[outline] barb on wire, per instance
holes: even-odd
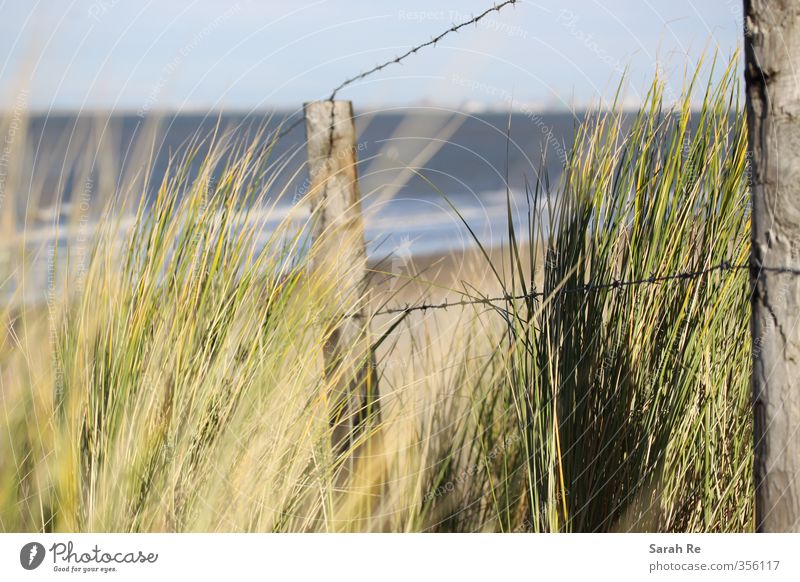
[[[357,81],[365,78],[393,64],[398,64],[408,57],[422,49],[429,46],[434,45],[450,33],[455,33],[462,28],[472,24],[475,24],[492,12],[498,12],[508,5],[516,4],[518,0],[507,0],[489,8],[479,15],[474,17],[469,20],[453,26],[430,40],[414,47],[403,54],[376,66],[344,81],[333,90],[328,100],[333,101],[340,90]]]
[[[589,283],[577,287],[561,289],[551,293],[535,290],[525,294],[480,298],[472,298],[454,301],[448,300],[436,304],[427,303],[390,308],[377,311],[374,316],[382,315],[405,314],[417,311],[434,310],[473,305],[488,305],[493,306],[497,303],[518,300],[527,300],[546,297],[555,297],[572,293],[584,293],[612,289],[621,289],[650,284],[660,284],[673,281],[697,279],[717,271],[726,271],[730,272],[746,270],[756,273],[765,272],[780,274],[789,274],[800,276],[800,269],[788,267],[771,267],[740,265],[733,264],[727,261],[722,262],[702,269],[665,275],[652,275],[646,278],[630,280],[615,280],[599,283]]]

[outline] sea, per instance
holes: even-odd
[[[545,178],[552,184],[559,179],[580,116],[570,113],[467,113],[447,109],[407,107],[355,113],[360,190],[370,254],[387,251],[400,244],[413,253],[432,253],[475,242],[470,230],[488,245],[498,244],[508,230],[508,203],[510,198],[518,219],[522,220],[529,210],[525,193],[543,185]],[[151,170],[150,189],[156,189],[170,162],[195,136],[210,136],[214,131],[240,133],[246,142],[262,128],[265,136],[278,127],[287,128],[297,117],[289,112],[254,112],[248,113],[188,113],[159,115],[157,124],[143,115],[62,114],[35,115],[30,118],[28,141],[33,147],[32,175],[49,190],[62,192],[62,204],[70,208],[70,197],[84,188],[71,182],[81,174],[79,165],[87,161],[67,153],[69,147],[75,149],[84,137],[104,133],[103,152],[94,154],[100,165],[104,156],[116,161],[120,175],[115,187],[124,188],[125,162],[138,144],[147,143]],[[302,123],[275,143],[270,154],[276,165],[274,220],[279,220],[304,198],[309,182],[305,166],[305,131]],[[42,202],[45,210],[56,196],[49,193]]]

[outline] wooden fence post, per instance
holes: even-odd
[[[780,269],[795,268],[800,258],[800,88],[797,81],[797,68],[800,63],[800,13],[796,2],[745,0],[745,78],[752,184],[752,235],[751,266],[753,270],[751,331],[753,339],[753,385],[756,507],[756,530],[768,532],[800,532],[800,325],[800,278],[791,273],[781,273]]]
[[[379,418],[377,379],[370,342],[366,278],[367,260],[357,172],[356,137],[351,101],[321,101],[304,104],[310,179],[310,199],[314,218],[313,227],[314,246],[311,261],[311,275],[321,282],[329,301],[324,307],[324,330],[329,338],[324,347],[325,370],[332,392],[329,398],[333,450],[341,453],[352,447],[355,439],[362,434],[368,420]]]

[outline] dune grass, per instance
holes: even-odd
[[[528,232],[510,232],[504,259],[488,266],[507,296],[544,289],[545,297],[464,308],[455,313],[409,316],[391,332],[406,345],[385,341],[378,353],[382,417],[349,459],[331,453],[329,419],[333,379],[323,374],[322,352],[335,323],[325,308],[337,282],[309,276],[305,235],[287,222],[267,237],[262,234],[281,167],[266,148],[224,132],[193,143],[176,155],[153,200],[134,195],[141,184],[134,181],[107,205],[77,267],[51,279],[46,306],[21,306],[14,300],[2,309],[5,332],[0,340],[0,530],[18,531],[750,531],[753,523],[747,278],[722,271],[697,279],[586,293],[559,293],[586,283],[695,270],[726,260],[742,263],[748,252],[746,137],[733,64],[719,83],[699,88],[696,75],[675,107],[665,108],[662,85],[655,81],[640,112],[632,117],[619,107],[591,114],[580,125],[561,180],[551,186],[543,176],[530,186]],[[385,318],[372,323],[378,334],[394,322]],[[130,227],[117,219],[133,206]],[[15,277],[29,268],[21,257]]]
[[[559,293],[594,281],[641,280],[672,273],[693,272],[727,261],[733,264],[747,263],[749,222],[746,176],[746,133],[731,66],[717,86],[706,86],[701,106],[693,111],[689,96],[696,93],[696,77],[687,84],[685,98],[673,109],[663,110],[663,87],[654,83],[642,110],[631,119],[614,112],[597,114],[580,128],[556,199],[547,199],[551,223],[549,231],[532,215],[529,240],[540,242],[545,253],[525,253],[534,260],[524,265],[513,243],[503,279],[508,296],[528,292],[523,282],[540,280],[546,296],[540,301],[508,304],[503,396],[491,405],[502,417],[485,421],[495,435],[517,434],[517,458],[492,479],[501,485],[499,498],[525,506],[529,528],[538,531],[658,530],[663,531],[739,531],[752,529],[751,434],[749,390],[748,280],[742,273],[716,272],[699,278],[582,293]],[[505,530],[520,527],[518,514],[498,501],[495,512]],[[510,493],[506,484],[516,476],[509,466],[525,475]],[[542,189],[534,189],[531,207],[538,207]]]

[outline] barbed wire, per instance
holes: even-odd
[[[496,307],[497,303],[513,301],[538,299],[546,297],[551,298],[573,293],[586,293],[611,289],[624,289],[641,285],[652,285],[681,280],[694,280],[718,271],[727,272],[733,272],[745,270],[757,273],[762,272],[800,276],[800,268],[755,266],[736,264],[726,261],[698,270],[686,271],[665,275],[652,275],[646,278],[627,280],[615,279],[611,281],[596,283],[589,283],[576,287],[560,289],[550,292],[533,290],[528,293],[481,298],[472,297],[465,299],[403,306],[384,309],[376,311],[373,316],[404,314],[420,311],[435,310],[474,305],[486,305]]]
[[[340,90],[357,81],[365,78],[393,64],[398,64],[423,48],[437,44],[441,40],[449,34],[458,32],[462,28],[478,22],[493,12],[498,12],[507,6],[515,4],[520,0],[506,0],[487,9],[479,15],[473,17],[469,20],[453,26],[428,41],[416,46],[399,56],[375,66],[374,67],[344,81],[333,90],[328,100],[333,101]]]
[[[461,29],[472,24],[476,24],[488,15],[494,12],[498,12],[507,6],[515,4],[520,0],[508,0],[494,5],[478,15],[468,20],[452,26],[431,39],[421,44],[415,46],[404,53],[394,58],[377,65],[350,78],[346,79],[334,88],[327,100],[334,101],[339,91],[354,83],[380,71],[389,66],[395,64],[399,64],[404,60],[424,48],[435,45],[445,37],[452,33],[456,33]],[[298,120],[295,121],[275,136],[276,140],[283,138],[290,133],[305,120],[302,115]]]

